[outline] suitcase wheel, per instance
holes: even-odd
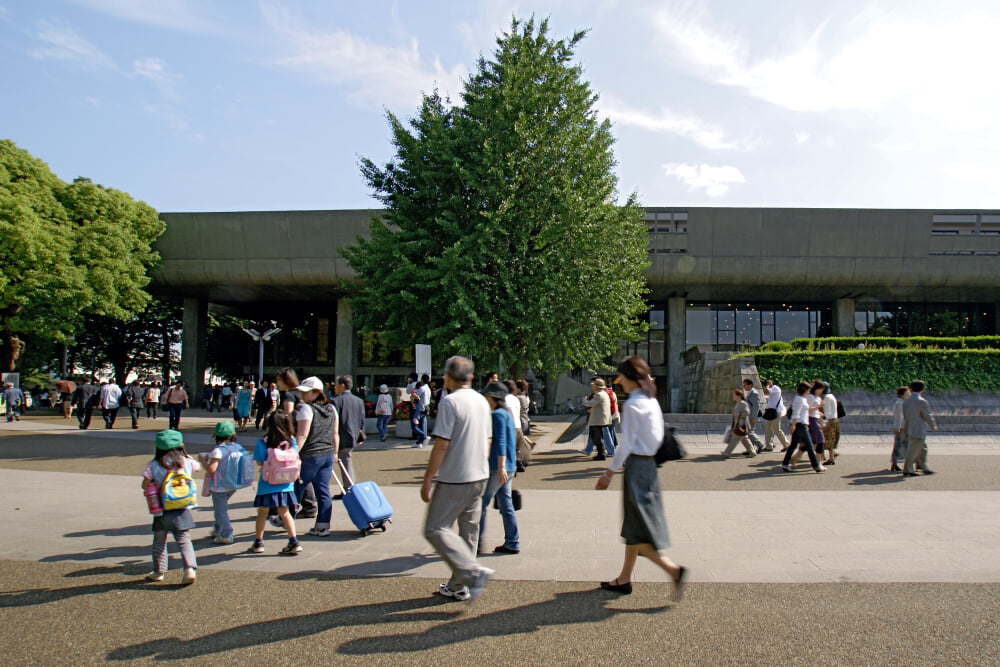
[[[383,533],[386,532],[387,528],[384,522],[381,526],[380,524],[380,528]]]
[[[365,528],[360,531],[360,536],[362,537],[366,537],[368,534],[370,529],[369,528]]]

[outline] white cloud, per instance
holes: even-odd
[[[693,190],[704,190],[709,197],[720,197],[726,194],[731,184],[742,184],[746,182],[744,175],[735,166],[711,166],[706,164],[668,163],[663,166],[666,175],[677,179]]]
[[[984,185],[995,189],[1000,182],[1000,166],[993,164],[988,164],[972,162],[956,162],[943,166],[942,171],[947,177],[959,181],[979,185]]]
[[[195,9],[197,5],[189,0],[71,0],[77,4],[100,13],[139,23],[188,32],[214,32],[215,26]]]
[[[115,63],[96,46],[77,33],[70,27],[66,25],[60,25],[47,21],[40,21],[37,25],[36,39],[43,44],[29,52],[34,58],[42,60],[55,60],[76,63],[87,69],[116,69]]]
[[[796,131],[794,134],[795,145],[803,145],[809,142],[810,138],[810,133],[803,131]]]
[[[152,57],[133,60],[133,75],[147,79],[155,84],[167,98],[176,100],[179,96],[176,90],[176,85],[183,77],[179,74],[168,71],[166,63],[161,59]]]
[[[282,39],[282,47],[292,53],[275,59],[275,64],[307,73],[322,80],[351,87],[353,98],[364,103],[379,106],[399,104],[414,105],[419,102],[421,92],[428,93],[437,87],[443,96],[450,95],[457,96],[461,89],[461,79],[467,74],[464,65],[459,64],[447,69],[436,59],[431,63],[426,63],[420,52],[418,41],[413,37],[406,46],[388,46],[370,41],[344,30],[320,31],[305,25],[281,7],[262,3],[261,8],[267,25]]]
[[[991,127],[1000,101],[1000,88],[987,83],[1000,79],[1000,59],[995,57],[994,38],[1000,31],[1000,18],[981,12],[948,12],[939,16],[906,17],[870,10],[862,13],[846,26],[852,36],[838,42],[823,23],[807,36],[779,52],[760,57],[753,56],[743,32],[713,23],[707,13],[699,9],[680,12],[663,9],[656,11],[654,23],[672,49],[693,70],[712,82],[744,89],[753,96],[795,111],[860,110],[880,110],[896,104],[911,112],[929,115],[951,126]]]
[[[886,153],[897,153],[911,150],[914,146],[912,142],[891,143],[887,142],[881,142],[874,145],[876,149]]]
[[[656,115],[643,110],[629,108],[615,100],[605,101],[599,101],[600,110],[614,122],[620,125],[633,127],[651,132],[673,134],[690,140],[698,145],[711,150],[749,150],[755,147],[759,141],[752,139],[728,139],[723,129],[692,115],[685,115],[663,108]]]

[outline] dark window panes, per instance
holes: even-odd
[[[730,310],[718,310],[718,327],[719,331],[734,330],[735,326],[735,313]]]
[[[666,355],[665,332],[662,330],[654,330],[649,332],[649,364],[654,366],[665,365],[666,361]]]
[[[721,345],[735,345],[736,338],[734,330],[721,330],[721,328],[718,332],[718,343]]]
[[[886,311],[877,311],[879,312],[869,313],[869,323],[868,335],[876,337],[885,336],[895,336],[895,318],[894,313]]]
[[[762,322],[763,326],[774,326],[774,310],[765,310],[761,312]]]
[[[790,341],[796,338],[804,338],[809,336],[809,320],[807,311],[779,311],[775,313],[776,325],[776,330],[775,334],[776,340],[785,341]]]
[[[649,324],[651,330],[663,330],[665,327],[665,314],[663,310],[651,310],[649,313]]]
[[[686,314],[686,344],[690,346],[694,345],[715,344],[715,312],[707,308],[688,308]]]
[[[867,335],[868,327],[868,322],[867,318],[868,314],[866,311],[855,311],[855,335],[862,336]]]
[[[761,345],[761,313],[757,311],[738,311],[736,314],[736,343],[740,345],[757,346]]]

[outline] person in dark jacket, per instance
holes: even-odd
[[[365,409],[364,400],[352,393],[353,379],[349,374],[337,378],[334,390],[336,395],[332,402],[337,409],[339,416],[339,458],[347,472],[344,481],[345,488],[350,488],[351,480],[355,479],[355,472],[352,461],[352,453],[354,446],[364,441]],[[341,499],[343,494],[338,494],[333,498]]]
[[[73,405],[77,406],[77,414],[79,425],[79,429],[84,430],[88,429],[91,421],[93,409],[97,404],[100,390],[94,377],[89,377],[86,383],[78,386],[74,392],[71,400]]]
[[[132,384],[127,387],[122,397],[122,403],[128,408],[131,419],[131,429],[138,429],[138,421],[140,412],[144,406],[145,402],[146,388],[142,387],[137,378]]]
[[[253,407],[255,414],[255,428],[259,430],[261,427],[261,423],[265,418],[272,411],[273,407],[270,384],[266,381],[262,381],[261,386],[254,395],[253,403]]]

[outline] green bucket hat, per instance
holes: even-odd
[[[217,423],[214,428],[213,433],[214,436],[220,438],[229,438],[235,434],[235,424],[231,421],[223,421]]]
[[[163,451],[167,451],[183,447],[183,435],[178,431],[169,429],[158,432],[155,439],[155,446],[157,450]]]

